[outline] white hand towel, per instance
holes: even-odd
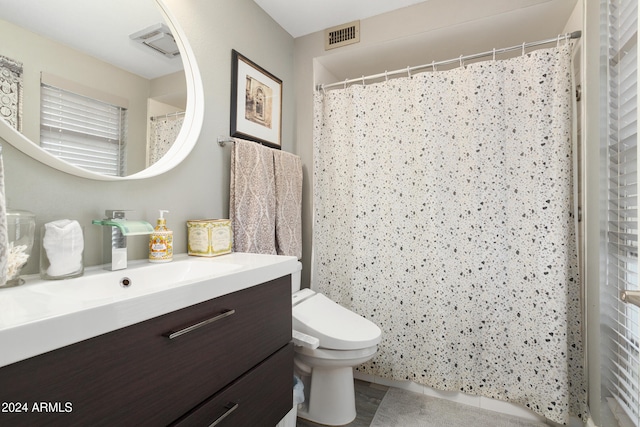
[[[77,221],[65,219],[51,222],[45,224],[45,231],[43,239],[43,246],[50,264],[47,270],[47,275],[54,277],[58,277],[72,274],[82,270],[82,257],[84,246],[84,242],[82,229]]]

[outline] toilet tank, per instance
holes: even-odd
[[[300,290],[301,286],[301,274],[302,266],[301,262],[297,262],[297,270],[291,274],[291,282],[292,294]]]

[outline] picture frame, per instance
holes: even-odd
[[[232,137],[237,137],[257,142],[275,148],[281,149],[282,119],[282,81],[235,50],[232,50],[232,77],[230,133]]]

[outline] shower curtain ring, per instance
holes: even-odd
[[[524,42],[523,41],[522,48],[522,56],[526,55],[525,54],[525,47],[526,43]]]
[[[345,78],[344,83],[344,87],[342,88],[346,89],[347,87],[348,78]]]
[[[387,70],[385,70],[385,81],[388,81],[388,77]]]
[[[493,61],[497,60],[496,59],[496,48],[493,48]]]
[[[460,55],[459,59],[460,61],[460,67],[464,67],[463,59],[463,55]]]
[[[365,77],[366,76],[362,75],[362,85],[365,86]]]
[[[410,66],[407,66],[407,73],[409,78],[413,77],[411,75],[411,73]]]
[[[559,47],[560,46],[561,36],[562,35],[558,34],[557,39],[557,47]]]
[[[436,66],[435,61],[432,61],[432,67],[433,71],[437,71],[437,67]]]

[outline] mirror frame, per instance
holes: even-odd
[[[163,0],[154,0],[173,35],[180,50],[180,55],[183,63],[187,89],[187,101],[183,125],[174,143],[164,156],[154,164],[143,170],[127,176],[114,176],[102,175],[73,165],[52,155],[23,135],[5,121],[0,119],[0,137],[16,148],[32,158],[60,171],[76,176],[89,179],[104,181],[122,181],[148,178],[156,176],[168,171],[175,167],[185,159],[195,146],[201,131],[204,115],[204,96],[201,76],[193,52],[181,27],[169,10]]]

